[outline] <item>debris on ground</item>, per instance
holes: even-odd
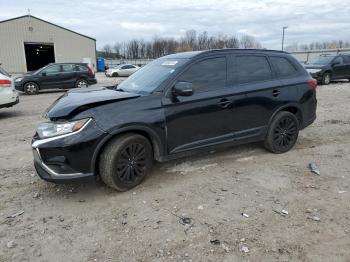
[[[320,172],[317,167],[315,163],[313,163],[313,162],[309,164],[309,168],[311,172],[315,173],[316,175],[320,176]]]
[[[33,198],[37,199],[38,198],[40,197],[40,193],[36,192],[35,191]]]
[[[210,240],[210,243],[214,245],[220,245],[221,242],[217,239],[212,239],[214,240]]]
[[[203,210],[205,208],[201,205],[200,204],[197,208],[199,209],[197,210]]]
[[[241,252],[248,253],[249,251],[249,247],[247,245],[243,244],[242,246],[241,244],[240,250]]]
[[[342,194],[348,192],[346,191],[342,190],[337,192],[340,194]]]
[[[318,221],[317,222],[321,220],[318,216],[308,216],[307,218],[314,221]]]
[[[23,214],[24,212],[24,210],[23,210],[19,212],[18,212],[6,217],[7,218],[14,218],[19,216]]]
[[[245,213],[241,213],[242,216],[248,218],[249,218],[249,215]]]
[[[289,214],[287,210],[282,210],[281,213],[285,215],[288,215]]]
[[[17,246],[17,245],[14,240],[7,242],[7,248],[13,248]]]
[[[288,211],[284,210],[280,211],[276,209],[273,209],[274,212],[282,216],[286,217],[288,215]]]

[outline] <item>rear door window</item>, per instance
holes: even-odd
[[[53,74],[60,73],[61,71],[61,65],[51,65],[53,66],[49,66],[42,71],[43,72],[47,74]]]
[[[63,64],[62,67],[62,71],[65,72],[73,72],[74,70],[74,68],[75,66],[71,64]]]
[[[274,57],[270,57],[270,60],[277,72],[280,77],[291,77],[296,75],[297,74],[297,70],[291,62],[287,59],[283,57],[278,57],[272,56]]]
[[[247,55],[241,55],[236,57],[236,83],[241,84],[271,80],[272,78],[272,72],[269,64],[265,56]]]
[[[192,83],[194,92],[204,92],[222,88],[226,86],[226,57],[219,57],[217,58],[212,58],[204,60],[192,65],[188,70],[179,77],[178,82],[188,82]]]

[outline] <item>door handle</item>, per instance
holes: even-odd
[[[278,97],[280,95],[280,91],[278,90],[274,90],[273,89],[272,94],[274,97]]]
[[[232,105],[232,102],[227,99],[222,99],[218,102],[218,106],[222,108],[227,108]]]

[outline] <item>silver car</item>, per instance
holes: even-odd
[[[128,64],[123,64],[116,67],[106,70],[105,75],[109,77],[127,76],[129,76],[141,68],[139,67],[134,65]]]

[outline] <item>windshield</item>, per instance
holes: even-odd
[[[315,64],[324,65],[330,63],[331,61],[334,57],[335,56],[320,56],[315,58],[309,59],[311,60],[306,63],[307,64]]]
[[[184,63],[188,61],[187,59],[180,59],[176,58],[172,59],[161,58],[156,60],[155,60],[143,67],[133,74],[127,79],[118,85],[117,89],[119,89],[127,92],[148,93],[152,92],[154,90],[165,80],[172,74],[181,67]]]
[[[32,72],[34,75],[37,74],[43,70],[51,64],[49,64],[45,66],[40,68],[35,71]]]

